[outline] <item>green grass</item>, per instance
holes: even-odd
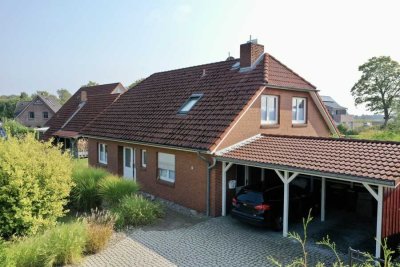
[[[100,180],[110,174],[107,171],[99,168],[88,167],[83,160],[77,160],[74,164],[72,175],[75,185],[72,190],[71,195],[71,199],[73,208],[79,211],[88,211],[101,205],[101,199],[99,195],[98,188],[98,184]]]
[[[83,255],[87,239],[87,225],[83,222],[73,222],[75,223],[61,224],[53,228],[46,231],[42,234],[22,239],[15,241],[7,246],[6,251],[8,257],[14,263],[11,265],[18,267],[29,266],[33,267],[40,266],[49,266],[71,264],[79,263]]]
[[[156,219],[163,216],[163,207],[159,203],[150,201],[138,195],[134,195],[132,196],[126,196],[122,198],[120,202],[113,210],[117,218],[116,223],[116,227],[120,229],[127,226],[138,226],[150,224],[156,221]]]
[[[132,195],[137,192],[139,188],[138,184],[134,182],[129,180],[125,180],[119,177],[115,176],[108,176],[101,181],[100,180],[99,187],[99,193],[102,198],[108,205],[113,206],[119,203],[119,202],[123,197],[128,195]]]
[[[400,132],[391,130],[390,130],[369,129],[371,130],[362,131],[357,135],[353,136],[354,138],[359,139],[379,140],[384,141],[400,141]]]

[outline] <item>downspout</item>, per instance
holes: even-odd
[[[211,163],[203,156],[199,153],[201,152],[197,152],[198,157],[207,163],[206,177],[206,216],[210,216],[210,173],[212,168],[215,167],[216,163],[216,159],[214,156],[212,159],[213,162]]]

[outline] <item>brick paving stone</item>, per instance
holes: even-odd
[[[186,266],[194,267],[199,266],[227,266],[231,267],[238,266],[274,266],[266,257],[273,256],[285,265],[295,258],[301,256],[301,246],[292,239],[282,237],[280,232],[276,232],[265,229],[255,228],[241,223],[228,217],[211,218],[195,225],[166,231],[139,229],[129,231],[122,240],[111,245],[101,253],[87,257],[81,266]],[[313,267],[318,260],[324,261],[327,266],[331,266],[334,261],[334,255],[327,249],[311,244],[309,248],[310,261]]]

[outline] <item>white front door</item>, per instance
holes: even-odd
[[[123,172],[123,176],[128,179],[136,180],[135,160],[135,150],[132,148],[128,147],[124,147],[123,154],[123,165],[124,167]]]

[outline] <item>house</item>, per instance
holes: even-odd
[[[55,97],[53,96],[36,95],[31,101],[21,101],[17,103],[14,115],[15,120],[24,125],[28,127],[41,128],[53,117],[56,112],[60,109],[61,105]]]
[[[377,238],[375,255],[380,256],[379,241],[383,238],[400,232],[399,224],[395,223],[400,217],[398,201],[399,191],[397,186],[400,181],[400,144],[392,142],[357,141],[330,137],[339,133],[315,86],[303,78],[270,54],[264,52],[264,46],[253,40],[240,46],[240,58],[174,70],[155,73],[130,90],[123,94],[104,111],[86,125],[80,133],[88,138],[89,165],[100,167],[139,183],[143,191],[174,202],[211,216],[225,216],[229,213],[234,195],[241,187],[254,183],[263,183],[268,186],[284,185],[283,235],[287,236],[289,224],[289,183],[302,182],[317,196],[318,212],[321,222],[330,216],[332,207],[328,204],[337,202],[353,209],[349,214],[360,220],[357,212],[364,212],[377,228],[369,229]],[[332,187],[339,193],[330,194]],[[338,152],[342,156],[337,159]]]
[[[111,84],[106,84],[93,86],[81,87],[45,125],[48,129],[44,134],[43,139],[47,140],[53,138],[56,143],[61,143],[64,149],[71,149],[72,154],[77,157],[87,157],[87,140],[81,136],[80,132],[84,126],[107,108],[111,104],[123,93],[126,91],[125,87],[119,83],[113,83]]]
[[[349,128],[353,130],[355,126],[354,123],[354,116],[349,114],[348,115],[347,108],[340,106],[332,97],[328,96],[321,96],[322,100],[326,107],[328,111],[337,125],[341,124],[345,125]]]

